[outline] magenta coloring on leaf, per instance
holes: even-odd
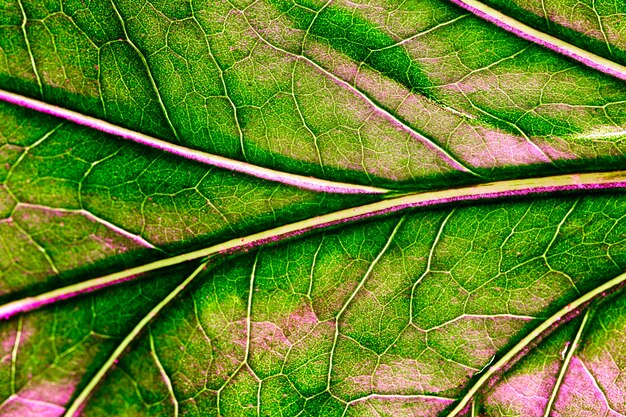
[[[26,416],[49,417],[61,417],[65,412],[65,407],[45,401],[38,401],[14,395],[4,400],[1,411],[3,417],[22,417]]]
[[[612,406],[603,391],[603,388],[598,385],[596,378],[579,357],[573,356],[563,383],[560,388],[558,397],[554,404],[554,410],[561,415],[568,415],[582,409],[589,411],[589,415],[607,415],[616,417],[621,415]]]
[[[542,370],[535,370],[531,373],[518,375],[513,375],[501,381],[487,397],[486,400],[487,406],[496,409],[505,404],[507,408],[507,411],[514,412],[527,417],[543,417],[559,368],[559,364],[555,361],[546,364]]]

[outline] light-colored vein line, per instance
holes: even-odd
[[[24,317],[20,316],[17,325],[16,334],[11,354],[10,382],[10,386],[11,394],[14,395],[16,394],[15,382],[16,372],[17,356],[21,339],[23,322],[23,318]]]
[[[62,59],[63,53],[60,53],[59,48],[59,42],[55,36],[55,31],[51,30],[49,26],[44,19],[39,21],[43,24],[43,27],[46,31],[52,44],[55,57],[62,63]],[[67,70],[65,65],[63,65],[57,70],[62,73],[62,79],[67,80],[71,79],[68,76]],[[52,53],[48,50],[46,50],[48,57]]]
[[[471,408],[471,412],[470,417],[476,417],[477,415],[477,410],[476,412],[477,406],[477,401],[472,401]]]
[[[568,211],[558,224],[552,237],[546,248],[541,256],[549,269],[555,271],[550,264],[547,254],[551,249],[558,236],[561,232],[563,226],[569,217],[574,211],[580,200],[578,197],[574,202]],[[572,278],[568,275],[566,275],[570,282],[574,290],[578,293],[580,292]]]
[[[144,398],[144,391],[140,388],[139,383],[132,375],[132,373],[123,368],[119,368],[120,374],[127,378],[130,382],[134,391],[134,395],[138,398],[138,402],[146,408],[150,409],[150,405],[153,405],[148,403],[147,399]],[[80,411],[75,414],[75,416],[82,414]],[[129,390],[130,386],[125,389]]]
[[[481,368],[477,368],[470,365],[464,363],[460,360],[453,359],[447,356],[445,352],[441,352],[439,349],[429,346],[425,349],[431,352],[435,355],[439,357],[441,362],[446,362],[457,366],[461,368],[469,375],[474,375],[481,372],[485,367]],[[429,344],[428,339],[426,339],[426,344]],[[493,357],[490,361],[493,361]]]
[[[344,339],[345,339],[350,341],[356,345],[361,349],[365,351],[367,351],[374,355],[378,355],[378,352],[372,348],[367,346],[360,341],[349,335],[343,335]]]
[[[314,254],[310,270],[309,279],[309,283],[307,292],[307,296],[310,300],[312,294],[314,273],[317,261],[318,255],[322,247],[324,240],[324,239],[323,235],[318,246]]]
[[[140,236],[127,231],[119,226],[99,217],[85,209],[70,209],[50,207],[47,206],[29,203],[20,203],[15,206],[45,211],[60,212],[71,214],[78,214],[92,221],[100,224],[117,234],[129,239],[141,246],[162,251],[161,249],[155,246]]]
[[[503,275],[502,266],[503,260],[505,257],[504,252],[504,248],[508,243],[511,238],[517,233],[517,229],[522,223],[530,212],[534,205],[535,204],[529,204],[523,214],[519,217],[507,236],[503,241],[499,247],[498,271],[498,275]]]
[[[181,146],[112,124],[108,122],[70,110],[2,90],[0,90],[0,101],[3,101],[70,121],[76,124],[89,127],[93,129],[179,156],[191,160],[205,164],[253,176],[259,178],[319,192],[349,194],[381,194],[389,192],[390,190],[382,188],[331,181],[279,171],[228,158]]]
[[[297,113],[305,129],[312,137],[314,146],[316,150],[317,157],[323,176],[325,176],[325,170],[320,149],[318,141],[318,137],[311,129],[306,121],[304,116],[301,110],[295,89],[295,81],[296,75],[297,63],[294,63],[291,76],[291,94],[293,98]]]
[[[533,316],[512,314],[508,313],[503,314],[491,314],[487,315],[473,314],[463,314],[457,317],[440,324],[424,329],[427,332],[443,328],[448,325],[453,324],[458,321],[464,319],[496,319],[500,318],[505,319],[509,319],[525,321],[531,321],[541,319]]]
[[[145,315],[120,343],[109,357],[74,400],[69,406],[64,416],[67,417],[72,417],[76,416],[78,412],[108,371],[145,327],[176,297],[190,284],[197,275],[204,270],[208,262],[203,262],[183,281],[162,300]]]
[[[476,0],[449,0],[453,3],[483,19],[488,21],[505,30],[534,43],[566,56],[601,72],[626,81],[626,67],[622,65],[585,50],[546,33],[542,32],[508,16]]]
[[[53,134],[64,124],[59,122],[59,124],[47,132],[40,138],[36,141],[29,145],[24,147],[22,152],[16,161],[12,164],[7,173],[3,184],[8,184],[10,178],[13,172],[16,168],[23,160],[32,149],[36,147],[51,136]]]
[[[163,113],[164,117],[177,141],[181,141],[169,115],[169,113],[164,103],[159,89],[153,76],[149,65],[144,55],[131,39],[126,28],[126,21],[122,16],[114,0],[109,0],[118,19],[127,42],[137,55],[142,63],[146,71],[147,77],[155,94],[160,107]]]
[[[295,237],[320,229],[379,216],[391,214],[419,207],[423,208],[443,206],[466,201],[487,201],[524,196],[543,195],[574,191],[580,192],[610,189],[626,191],[626,171],[614,171],[564,175],[501,181],[454,189],[410,194],[373,203],[337,211],[281,226],[243,237],[235,238],[219,244],[142,265],[122,271],[57,289],[35,296],[13,301],[0,307],[0,318],[6,318],[22,312],[30,311],[59,300],[68,298],[133,279],[140,279],[139,274],[204,258],[212,255],[233,253]]]
[[[557,397],[565,375],[566,374],[573,355],[576,350],[589,317],[590,310],[588,308],[585,312],[574,339],[570,345],[561,367],[556,381],[545,409],[544,417],[549,417],[550,413],[552,410],[553,404]]]
[[[435,249],[439,242],[444,229],[447,223],[452,216],[455,210],[451,210],[441,223],[434,241],[430,249],[425,270],[415,282],[412,286],[411,290],[410,299],[409,324],[413,324],[414,310],[414,297],[415,291],[417,287],[426,275],[430,272],[432,260],[434,253]]]
[[[65,409],[61,405],[46,401],[35,399],[27,398],[17,395],[12,395],[5,403],[5,404],[9,402],[8,400],[14,399],[17,402],[25,403],[35,405],[42,406],[54,409],[53,415],[57,415]],[[9,414],[12,415],[14,414]]]
[[[447,21],[440,23],[425,30],[421,32],[416,33],[407,38],[403,39],[388,46],[376,49],[371,49],[370,52],[375,52],[389,49],[400,46],[420,37],[456,22],[471,15],[472,14],[464,14],[453,18]]]
[[[102,113],[105,118],[107,117],[107,107],[105,101],[102,87],[103,83],[102,76],[102,58],[101,56],[106,45],[106,44],[98,48],[97,63],[97,78],[96,78],[98,86],[98,94],[100,102],[102,106]]]
[[[466,94],[462,89],[458,89],[473,108],[487,116],[509,126],[513,129],[519,132],[520,134],[531,147],[543,158],[543,162],[549,163],[553,160],[546,154],[542,148],[533,141],[530,138],[524,130],[514,123],[507,120],[499,117],[485,110],[480,107],[475,105],[473,102]]]
[[[251,317],[252,309],[252,305],[254,290],[254,285],[256,277],[256,273],[259,257],[261,250],[256,253],[250,276],[249,294],[248,295],[246,314],[246,343],[244,360],[242,364],[247,364],[249,360],[251,337],[251,326],[252,322]]]
[[[622,130],[620,131],[608,132],[604,133],[602,132],[592,133],[579,136],[582,138],[593,139],[599,138],[597,139],[600,139],[626,136],[626,130]]]
[[[204,197],[206,202],[208,206],[212,208],[217,215],[223,220],[225,225],[229,228],[231,232],[236,233],[236,232],[231,222],[226,216],[218,207],[214,205],[210,198],[204,195],[204,193],[196,187],[196,191],[203,197]],[[208,173],[208,171],[206,175],[210,174]],[[147,201],[147,199],[143,201]],[[178,215],[182,218],[182,216]]]
[[[293,53],[273,44],[264,38],[249,21],[245,13],[244,16],[250,27],[261,41],[271,48],[288,56],[301,61],[317,70],[323,75],[336,84],[351,92],[356,96],[367,104],[376,113],[377,113],[396,127],[402,130],[419,142],[438,153],[440,158],[444,160],[452,167],[457,170],[471,174],[477,177],[481,177],[448,151],[433,140],[415,130],[389,111],[379,105],[366,94],[351,84],[326,69],[305,55]]]
[[[152,333],[149,328],[149,340],[151,352],[152,356],[170,396],[172,403],[174,407],[174,417],[178,417],[179,413],[179,404],[173,389],[173,386],[170,378],[162,364],[158,356],[154,342],[154,339]]]
[[[244,136],[240,121],[239,120],[238,109],[231,96],[228,85],[226,83],[224,71],[215,57],[207,32],[196,16],[197,12],[194,7],[196,2],[190,2],[191,12],[192,16],[198,27],[204,35],[207,50],[212,61],[218,71],[220,80],[224,93],[225,97],[229,104],[233,112],[233,116],[238,133],[243,160],[247,160],[247,156],[245,150]],[[227,19],[224,19],[224,24],[226,24]]]
[[[446,402],[453,402],[457,399],[453,398],[435,395],[421,394],[380,394],[374,393],[365,396],[354,399],[348,402],[348,405],[351,405],[355,403],[362,402],[372,399],[383,399],[381,400],[389,399],[393,400],[395,399],[402,400],[409,399],[407,400],[418,399],[429,399],[440,400]]]
[[[55,361],[47,364],[38,370],[38,374],[41,375],[45,374],[50,371],[55,372],[71,373],[68,370],[61,368],[58,364],[75,352],[83,346],[88,339],[94,335],[102,338],[103,336],[92,331],[87,333],[84,337],[58,355],[55,354]],[[33,400],[29,398],[22,397],[19,393],[15,393],[4,400],[0,405],[0,411],[13,399],[17,399],[20,401],[33,402],[43,404],[50,404],[61,409],[64,411],[65,407],[56,404],[41,400]],[[28,388],[28,382],[21,387],[19,392],[22,393],[29,394]],[[0,412],[1,417],[5,415]],[[106,338],[111,338],[107,336]]]
[[[613,408],[612,408],[609,400],[606,395],[606,394],[599,384],[595,377],[582,360],[579,360],[579,363],[586,373],[595,389],[599,392],[603,399],[605,403],[608,410],[620,416],[624,416],[624,414],[620,413]]]
[[[622,273],[614,278],[584,294],[580,297],[572,301],[540,324],[511,348],[496,362],[485,371],[478,380],[474,383],[452,411],[448,415],[448,417],[454,417],[458,415],[474,397],[478,390],[490,380],[493,375],[504,368],[539,337],[543,333],[557,325],[566,315],[578,309],[586,303],[626,282],[626,273]]]
[[[257,417],[261,417],[260,411],[261,403],[261,392],[263,380],[260,380],[258,384],[257,393],[257,398],[256,413]]]
[[[375,408],[373,404],[369,403],[371,404],[368,404],[372,414],[373,415],[376,417],[383,417],[385,416],[381,415],[379,410]],[[342,415],[342,417],[344,417],[345,416],[348,409],[347,406]]]
[[[120,227],[110,222],[95,215],[89,211],[84,209],[82,209],[78,212],[85,217],[104,226],[117,234],[121,235],[133,241],[139,245],[145,247],[162,251],[162,250],[146,240],[142,237],[140,235],[131,233]]]
[[[21,232],[37,249],[43,256],[53,272],[58,275],[60,272],[46,249],[36,240],[17,222],[12,222],[13,226]]]
[[[541,5],[544,17],[546,23],[546,27],[550,28],[551,21],[548,15],[545,4],[545,0],[541,0]]]
[[[88,168],[83,174],[82,178],[79,180],[78,185],[76,192],[79,203],[80,208],[83,209],[85,205],[83,199],[83,186],[86,179],[91,173],[96,166],[110,159],[114,158],[123,151],[124,147],[121,147],[116,150],[108,155],[90,163]],[[142,203],[142,211],[143,209],[143,201]]]
[[[261,249],[256,253],[250,276],[250,282],[248,290],[249,291],[246,306],[246,339],[244,357],[242,361],[221,386],[217,391],[217,395],[216,398],[218,415],[222,415],[220,409],[221,400],[221,395],[224,390],[241,370],[244,366],[248,365],[249,361],[251,340],[251,329],[252,321],[251,317],[252,313],[252,306],[257,267]],[[256,379],[261,383],[260,377]],[[252,373],[252,369],[248,366],[248,367]]]
[[[250,275],[250,281],[248,297],[246,305],[246,342],[244,356],[243,360],[224,382],[217,391],[216,402],[218,415],[222,415],[221,410],[220,412],[221,396],[223,391],[239,373],[243,368],[244,366],[248,366],[248,368],[260,384],[262,381],[249,366],[250,346],[251,344],[252,306],[257,266],[261,250],[257,251]],[[260,406],[260,401],[258,396],[257,399],[258,404],[257,409],[258,410]],[[260,390],[260,385],[258,389]]]
[[[392,231],[384,246],[375,258],[370,264],[367,270],[354,290],[335,317],[335,328],[333,344],[330,352],[328,373],[327,378],[327,390],[330,390],[332,377],[334,353],[335,353],[339,335],[340,321],[343,314],[361,289],[377,264],[388,249],[405,219],[404,215],[398,222]]]
[[[488,64],[484,66],[470,71],[457,80],[451,83],[441,86],[444,87],[455,85],[457,86],[468,78],[478,73],[484,72],[509,60],[514,60],[518,56],[530,49],[530,45],[527,45],[510,55],[499,59]]]
[[[17,2],[20,8],[22,16],[22,22],[21,27],[31,64],[37,83],[39,90],[40,97],[44,98],[43,97],[43,87],[40,76],[38,72],[33,53],[30,44],[26,29],[27,19],[26,13],[21,0],[18,0]]]
[[[312,27],[313,27],[322,12],[329,7],[333,0],[328,0],[323,6],[316,11],[314,11],[314,15],[309,24],[307,28],[304,32],[304,35],[301,44],[301,52],[303,53],[305,49],[306,43]]]
[[[592,6],[591,8],[594,14],[596,15],[599,28],[602,34],[608,51],[611,56],[613,56],[613,50],[605,30],[603,22],[600,15],[597,10],[596,5],[596,0],[592,0]]]

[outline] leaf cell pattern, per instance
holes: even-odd
[[[301,0],[147,1],[105,0],[50,2],[8,0],[0,8],[0,318],[0,415],[13,416],[626,416],[626,304],[622,290],[626,275],[626,175],[624,164],[626,129],[626,5],[619,1],[399,0]]]

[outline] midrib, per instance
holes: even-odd
[[[33,296],[13,301],[0,306],[0,318],[6,318],[66,299],[131,280],[142,279],[144,273],[217,255],[229,254],[249,250],[257,246],[269,245],[321,229],[404,211],[415,208],[429,208],[453,205],[460,202],[471,201],[477,202],[543,195],[555,195],[573,191],[582,192],[611,189],[619,189],[626,190],[626,171],[619,171],[584,173],[500,181],[453,189],[409,194],[302,220],[243,237],[238,237],[219,244],[146,264],[104,276],[88,280]]]

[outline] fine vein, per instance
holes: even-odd
[[[626,81],[626,66],[617,63],[573,45],[553,36],[535,29],[476,0],[449,0],[453,3],[483,19],[517,36],[566,56],[601,72]]]
[[[87,126],[93,129],[176,155],[190,160],[272,181],[320,192],[347,194],[381,194],[390,191],[386,189],[368,186],[331,181],[279,171],[185,147],[175,144],[115,125],[99,119],[43,102],[6,91],[0,89],[0,100],[23,107],[67,120],[79,125]]]
[[[417,131],[400,119],[395,115],[379,105],[365,93],[348,82],[329,71],[304,54],[296,54],[280,47],[272,43],[263,37],[249,21],[245,14],[243,14],[249,26],[255,33],[257,37],[269,47],[281,53],[303,62],[316,70],[333,82],[346,90],[351,92],[368,105],[376,113],[377,113],[397,127],[402,130],[421,143],[438,153],[439,157],[446,161],[448,165],[457,170],[471,174],[480,178],[480,175],[473,171],[460,160],[443,147],[433,140]]]
[[[429,400],[433,399],[445,402],[453,402],[456,400],[453,398],[431,394],[382,394],[372,393],[349,401],[348,406],[360,402],[364,402],[372,399],[391,400],[409,400],[422,399]]]
[[[112,7],[118,19],[127,42],[136,54],[142,63],[146,72],[147,77],[151,85],[163,114],[165,119],[175,138],[180,141],[178,134],[171,119],[168,111],[163,100],[159,89],[157,85],[151,69],[144,54],[131,39],[126,28],[126,21],[122,16],[114,0],[111,0]]]
[[[340,325],[342,316],[362,288],[376,266],[386,252],[393,241],[398,231],[401,227],[406,217],[402,217],[398,222],[392,231],[384,246],[375,258],[370,264],[365,274],[335,317],[335,328],[333,342],[329,357],[329,367],[327,377],[327,389],[330,393],[334,361],[334,355],[337,349],[337,345],[340,332]]]
[[[589,191],[607,189],[626,190],[626,171],[614,171],[552,176],[537,178],[511,180],[488,183],[467,187],[406,195],[356,207],[350,208],[292,223],[243,237],[235,238],[219,244],[157,261],[53,290],[39,295],[16,300],[0,306],[0,318],[7,318],[23,312],[31,311],[46,305],[133,279],[140,279],[144,273],[219,254],[229,254],[276,242],[321,229],[377,216],[381,216],[418,207],[434,207],[466,201],[482,201],[533,195],[544,195],[570,191]]]
[[[40,96],[43,97],[43,87],[39,73],[36,65],[35,60],[30,43],[26,28],[28,19],[24,8],[21,0],[18,0],[18,4],[22,15],[22,23],[21,27],[24,39],[29,56],[31,64],[32,69],[36,79],[39,91]]]
[[[134,242],[138,245],[144,247],[157,250],[162,252],[162,250],[143,238],[138,234],[134,234],[96,215],[85,209],[68,209],[28,203],[20,203],[22,202],[16,204],[16,208],[19,207],[30,209],[61,213],[76,214],[80,215],[91,221],[98,223],[115,233]]]
[[[154,341],[154,338],[151,332],[149,330],[149,335],[150,349],[154,362],[158,369],[160,374],[169,394],[172,404],[174,408],[174,413],[173,417],[179,417],[179,406],[177,398],[175,394],[171,379],[167,373],[158,356]]]

